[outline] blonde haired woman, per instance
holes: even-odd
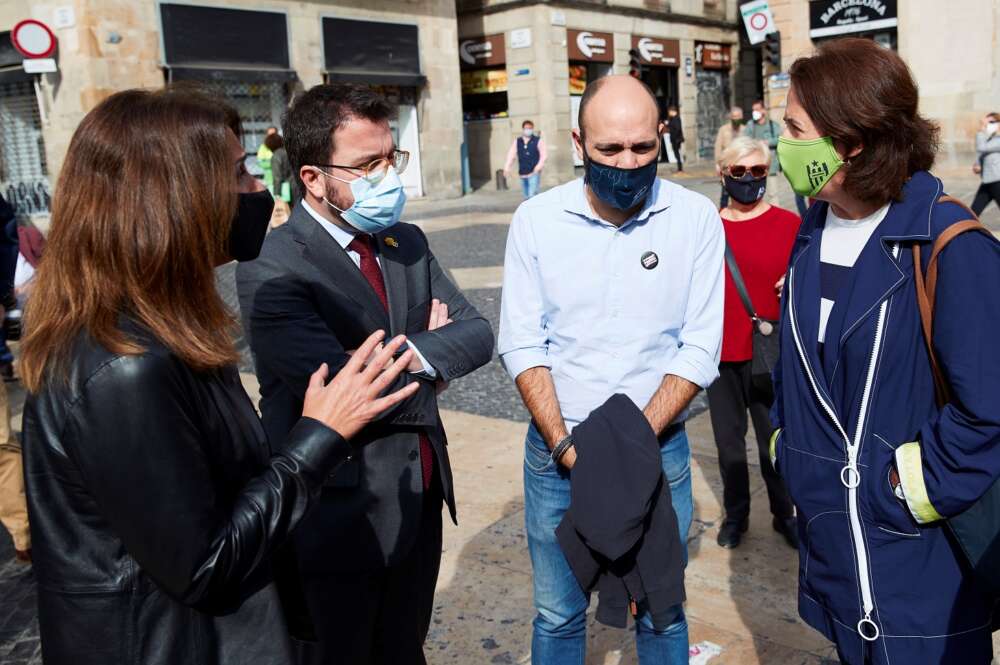
[[[712,423],[724,487],[725,517],[717,537],[718,544],[725,548],[737,548],[748,527],[750,506],[749,475],[745,443],[749,411],[757,438],[761,469],[767,488],[774,528],[792,547],[798,547],[792,502],[768,455],[768,443],[771,432],[768,413],[773,400],[773,390],[769,375],[753,374],[753,320],[734,275],[734,263],[753,312],[764,329],[773,328],[779,313],[778,293],[800,221],[797,214],[770,204],[764,199],[771,159],[769,147],[765,142],[747,137],[739,137],[720,154],[718,165],[723,186],[730,198],[729,204],[720,211],[727,241],[727,264],[723,337],[719,379],[708,389]]]

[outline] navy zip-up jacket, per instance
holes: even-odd
[[[793,252],[782,302],[781,357],[775,375],[774,425],[780,428],[772,442],[772,455],[797,507],[800,538],[800,615],[838,645],[848,664],[862,663],[866,650],[874,665],[897,663],[985,665],[991,662],[990,623],[994,603],[969,576],[941,520],[966,510],[1000,475],[1000,349],[995,332],[1000,326],[1000,242],[981,233],[959,235],[940,255],[933,344],[954,395],[951,403],[940,410],[935,403],[934,386],[917,306],[911,246],[920,245],[925,264],[934,240],[947,227],[970,216],[960,205],[939,202],[943,184],[927,172],[913,175],[858,258],[829,318],[823,360],[817,346],[820,305],[820,249],[828,204],[816,203],[805,217]],[[887,478],[892,464],[900,471],[905,500],[895,497]]]

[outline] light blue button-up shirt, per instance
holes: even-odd
[[[498,353],[512,379],[529,368],[540,366],[550,368],[564,419],[571,429],[614,393],[625,393],[640,408],[644,408],[669,373],[705,388],[718,376],[723,318],[725,234],[716,207],[705,196],[658,178],[643,209],[619,228],[598,218],[587,202],[582,178],[533,197],[520,206],[513,217],[506,247]],[[659,261],[651,269],[643,265],[643,256],[652,251]]]

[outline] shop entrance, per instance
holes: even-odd
[[[660,121],[666,122],[668,106],[678,105],[679,98],[677,69],[670,67],[650,67],[642,74],[642,80],[653,92],[656,97]],[[669,162],[668,149],[665,142],[661,141],[660,162]]]
[[[33,82],[28,79],[0,84],[0,190],[6,200],[14,206],[18,214],[26,215],[50,212],[51,195],[39,108]]]

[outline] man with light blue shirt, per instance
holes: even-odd
[[[689,447],[684,428],[689,401],[717,377],[722,332],[724,234],[715,206],[705,197],[655,176],[661,131],[655,98],[645,85],[628,76],[610,76],[590,83],[581,101],[578,129],[573,138],[585,165],[585,177],[553,189],[520,205],[513,219],[507,243],[498,351],[533,418],[526,438],[524,475],[527,533],[534,574],[535,619],[532,643],[533,665],[582,665],[585,659],[587,594],[580,588],[553,533],[570,504],[570,473],[577,456],[569,438],[571,430],[616,392],[628,396],[643,412],[661,443],[662,462],[684,543],[692,518]],[[682,607],[677,607],[675,622],[658,632],[645,612],[637,618],[637,645],[640,665],[688,663],[688,630]]]

